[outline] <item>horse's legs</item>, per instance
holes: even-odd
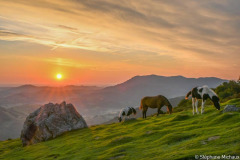
[[[143,119],[146,118],[146,110],[144,110],[142,111],[143,117]]]
[[[202,115],[204,111],[204,107],[206,100],[202,100],[201,113]]]
[[[199,114],[198,107],[198,99],[196,97],[195,101],[196,113]]]
[[[144,112],[143,113],[143,117],[146,118],[146,113],[148,109],[148,107],[146,105],[143,110]]]
[[[195,112],[194,113],[195,103],[195,98],[192,98],[192,102],[193,112],[193,116]]]
[[[143,113],[143,119],[146,118],[146,110],[144,110]]]
[[[160,108],[158,108],[158,110],[157,117],[160,113]]]

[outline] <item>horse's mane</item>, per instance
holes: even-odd
[[[164,99],[164,100],[166,104],[165,105],[169,106],[170,105],[172,107],[171,103],[169,101],[165,96]]]
[[[209,88],[208,85],[204,85],[201,87],[205,88]]]

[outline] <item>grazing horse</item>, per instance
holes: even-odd
[[[196,113],[198,114],[199,113],[198,110],[198,99],[202,99],[201,114],[203,114],[204,110],[204,106],[206,101],[208,98],[213,102],[215,107],[219,110],[220,110],[220,106],[219,99],[216,93],[211,89],[207,86],[206,85],[201,87],[196,87],[194,88],[186,94],[185,99],[189,99],[187,98],[191,95],[192,96],[192,100],[193,114],[193,116],[195,112],[194,111],[194,105],[196,109]]]
[[[136,114],[136,110],[132,107],[127,107],[125,108],[124,108],[120,111],[118,119],[120,123],[123,119],[123,117],[129,116],[128,117],[128,119],[131,114],[137,115]]]
[[[170,115],[172,112],[172,106],[166,97],[165,97],[161,95],[157,95],[159,96],[150,97],[146,97],[142,98],[140,107],[138,108],[142,110],[143,118],[146,118],[146,113],[148,109],[148,107],[153,108],[158,108],[158,112],[157,115],[161,114],[160,113],[160,111],[163,106],[167,106],[167,109]]]

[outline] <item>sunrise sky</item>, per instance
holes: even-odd
[[[87,85],[91,84],[104,85],[122,82],[136,75],[156,74],[166,76],[182,75],[186,77],[216,77],[228,79],[235,79],[239,78],[240,60],[240,0],[234,0],[160,0],[67,0],[0,0],[0,85],[24,84],[55,85],[59,84],[66,85],[72,84],[79,85]],[[56,78],[57,74],[62,74],[61,80]]]

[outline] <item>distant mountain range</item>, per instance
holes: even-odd
[[[4,87],[0,88],[0,106],[6,107],[7,108],[9,107],[22,105],[27,104],[41,104],[51,102],[60,102],[67,99],[75,97],[80,97],[87,94],[91,94],[91,93],[103,88],[92,86],[73,86],[55,87],[51,87],[45,86],[41,87],[30,85],[21,85],[23,86],[15,87],[7,87],[5,90]]]
[[[198,78],[189,78],[178,76],[167,77],[154,75],[148,75],[146,76],[136,76],[120,84],[113,86],[103,88],[94,86],[75,86],[53,87],[45,86],[41,87],[30,85],[25,85],[17,87],[5,87],[0,88],[0,128],[1,132],[0,137],[0,141],[2,138],[3,130],[7,132],[10,131],[9,127],[13,128],[17,128],[18,131],[13,131],[16,133],[20,132],[21,125],[25,119],[24,117],[37,108],[44,104],[51,102],[56,103],[60,103],[64,101],[71,103],[78,108],[79,113],[83,115],[89,125],[102,123],[112,119],[116,116],[120,109],[128,106],[139,107],[141,98],[145,96],[153,96],[161,94],[168,98],[181,97],[174,100],[173,106],[176,106],[177,104],[190,89],[196,86],[208,85],[210,87],[214,88],[227,80],[212,77]],[[17,137],[10,134],[3,134],[9,136],[8,138],[14,138]]]

